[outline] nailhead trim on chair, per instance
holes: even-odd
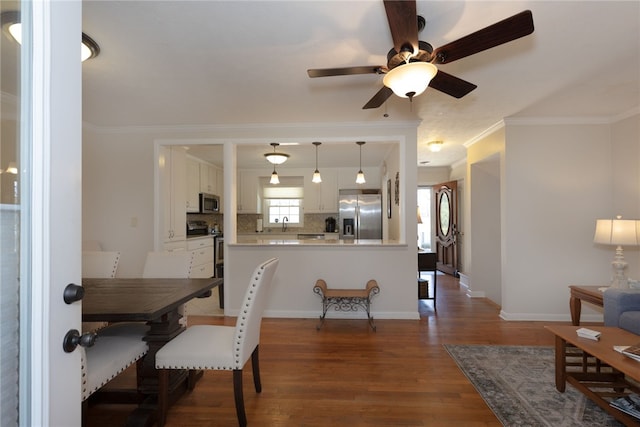
[[[147,353],[147,350],[146,350],[136,355],[132,360],[130,360],[122,366],[118,368],[117,372],[113,372],[110,377],[102,379],[98,386],[94,387],[91,391],[86,388],[87,383],[88,375],[87,369],[84,357],[81,357],[82,381],[82,390],[83,400],[85,400],[102,387],[137,361]]]

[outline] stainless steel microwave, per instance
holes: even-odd
[[[220,197],[215,195],[204,193],[199,193],[199,213],[218,213],[220,210]]]

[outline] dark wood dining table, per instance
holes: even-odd
[[[223,278],[191,279],[152,279],[130,278],[98,279],[83,278],[82,283],[85,292],[82,301],[82,320],[88,322],[145,322],[149,327],[144,339],[148,342],[149,350],[147,354],[138,366],[138,381],[137,392],[142,398],[142,402],[129,419],[126,425],[151,425],[155,420],[155,406],[157,401],[158,383],[158,373],[155,367],[155,354],[163,345],[182,332],[184,328],[179,321],[178,308],[192,299],[210,295],[212,289],[223,284]],[[186,390],[187,371],[172,370],[170,381],[172,395],[180,394]]]

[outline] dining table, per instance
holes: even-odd
[[[82,299],[82,321],[87,322],[142,322],[149,326],[144,339],[149,345],[148,352],[138,365],[136,394],[139,405],[127,420],[127,425],[151,425],[155,422],[158,387],[158,372],[155,368],[155,354],[163,345],[181,333],[186,328],[180,324],[179,307],[195,298],[209,297],[212,289],[223,284],[223,278],[187,279],[111,278],[105,279],[83,278],[84,297]],[[187,388],[188,371],[182,370],[172,370],[170,380],[170,392],[173,398],[183,393]]]

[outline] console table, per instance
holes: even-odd
[[[598,306],[603,307],[603,291],[599,290],[605,286],[586,286],[570,285],[570,309],[572,325],[577,326],[580,324],[581,308],[581,300]]]

